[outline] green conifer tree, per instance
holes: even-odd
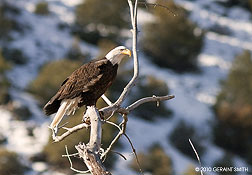
[[[218,94],[216,103],[214,106],[214,111],[216,115],[217,120],[214,126],[214,139],[216,144],[234,153],[238,154],[247,159],[250,164],[252,164],[252,150],[251,146],[252,142],[252,138],[251,134],[252,130],[252,72],[252,57],[250,51],[244,51],[242,54],[237,56],[234,61],[231,69],[227,79],[223,81],[222,87],[220,93]]]
[[[128,8],[127,1],[123,0],[106,0],[108,1],[100,0],[86,0],[76,8],[76,25],[74,31],[74,33],[78,34],[81,38],[87,41],[92,43],[97,44],[100,39],[105,38],[115,40],[120,40],[120,29],[128,27],[129,22],[127,17],[128,13]]]
[[[153,22],[148,23],[143,26],[142,48],[152,61],[162,67],[166,67],[174,69],[175,71],[182,72],[190,70],[194,70],[197,66],[196,62],[197,60],[197,56],[200,51],[203,44],[203,34],[196,24],[195,24],[189,20],[187,11],[180,6],[176,4],[172,1],[165,1],[157,0],[157,3],[165,6],[169,9],[159,7],[153,8],[151,11],[155,18]]]

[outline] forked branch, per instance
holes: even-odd
[[[90,138],[89,143],[86,145],[85,143],[81,143],[74,148],[76,148],[78,152],[80,157],[81,157],[88,168],[92,175],[110,175],[112,174],[108,171],[106,169],[103,165],[101,161],[99,151],[100,153],[101,141],[102,130],[101,125],[101,121],[98,110],[97,110],[95,106],[88,106],[85,114],[86,116],[87,114],[90,119],[91,125]]]
[[[81,123],[81,124],[75,126],[71,128],[69,128],[63,127],[63,129],[67,130],[66,132],[59,136],[54,137],[54,141],[55,143],[58,142],[62,141],[64,139],[68,136],[75,132],[76,132],[84,128],[88,129],[90,127],[91,126],[85,123]]]
[[[145,103],[151,102],[155,102],[160,103],[162,101],[166,101],[174,98],[175,97],[174,95],[158,96],[153,95],[152,97],[146,97],[138,100],[127,107],[126,108],[118,106],[113,105],[111,106],[106,107],[99,110],[99,111],[103,116],[103,118],[107,118],[108,117],[113,113],[117,112],[123,114],[127,114],[129,113],[136,108],[141,105]]]

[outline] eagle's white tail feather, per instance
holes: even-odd
[[[59,109],[58,110],[51,124],[50,123],[50,128],[52,129],[56,128],[64,116],[67,110],[67,107],[69,102],[67,101],[62,101],[62,102]]]
[[[75,98],[69,101],[69,106],[68,104],[66,115],[74,115],[75,112],[78,107],[78,103],[80,102],[80,98]]]
[[[58,125],[61,121],[65,114],[66,115],[71,115],[71,114],[73,115],[78,107],[78,103],[80,102],[80,98],[75,98],[73,99],[67,99],[62,101],[60,107],[57,112],[50,126],[51,129],[57,129]]]

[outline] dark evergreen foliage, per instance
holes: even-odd
[[[216,103],[214,106],[214,111],[216,115],[217,120],[213,128],[214,136],[214,140],[216,144],[234,153],[238,154],[248,160],[249,163],[252,164],[252,150],[251,146],[252,142],[252,138],[251,134],[252,130],[252,90],[252,57],[250,51],[244,51],[241,55],[237,56],[234,61],[231,69],[227,79],[223,81],[222,88],[219,94],[218,94]]]
[[[169,157],[165,152],[161,146],[157,144],[154,144],[149,150],[149,151],[147,154],[143,153],[138,153],[138,157],[141,167],[142,171],[147,173],[147,172],[152,174],[153,175],[171,175],[173,174],[172,165],[171,159]],[[133,160],[130,165],[130,166],[134,171],[139,172],[139,168],[137,164],[136,160]]]
[[[5,136],[1,133],[0,134],[0,145],[8,143],[7,142],[7,137]]]
[[[9,36],[9,32],[13,30],[20,31],[21,31],[21,29],[20,24],[13,18],[20,13],[19,9],[16,8],[10,5],[9,5],[8,1],[1,1],[0,4],[0,39],[10,39]]]
[[[86,0],[76,8],[76,24],[73,29],[73,33],[79,35],[81,39],[94,44],[97,44],[100,39],[105,38],[115,40],[119,40],[120,38],[119,34],[119,30],[123,28],[128,27],[129,22],[127,19],[128,14],[128,10],[127,1],[121,0],[113,1],[115,0],[102,1],[104,0]]]
[[[49,10],[48,3],[46,2],[40,2],[36,4],[35,11],[34,12],[39,15],[47,15],[51,12]]]
[[[85,60],[87,56],[88,58],[88,53],[82,53],[80,46],[80,41],[79,37],[74,37],[74,39],[71,47],[68,51],[66,55],[66,58],[70,59],[70,60],[83,62],[85,61],[87,60]]]
[[[5,59],[2,54],[2,52],[0,49],[0,88],[1,86],[0,91],[0,105],[6,104],[11,100],[9,92],[10,85],[11,85],[7,78],[5,74],[6,71],[10,69],[10,65]]]
[[[218,160],[214,163],[214,167],[233,167],[234,169],[235,165],[233,160],[233,156],[231,155],[232,154],[226,153],[222,156],[222,158]],[[225,171],[221,172],[221,175],[236,175],[237,173],[233,168],[232,171]]]
[[[26,120],[30,119],[30,118],[32,114],[30,110],[27,106],[21,106],[23,105],[16,107],[14,107],[14,109],[12,111],[14,115],[14,117],[18,120]]]
[[[227,7],[230,7],[239,6],[249,10],[252,12],[252,0],[228,0],[224,1],[218,1],[218,3],[223,5]]]
[[[165,82],[152,76],[145,76],[147,77],[142,77],[140,78],[137,91],[132,98],[132,102],[137,100],[148,96],[150,97],[154,95],[159,96],[169,95],[169,91],[167,86]],[[166,107],[165,102],[161,102],[158,104],[155,102],[151,102],[142,105],[135,109],[133,112],[135,115],[146,120],[150,120],[151,121],[156,119],[156,116],[167,118],[171,116],[171,111]]]
[[[172,1],[164,1],[158,0],[157,3],[167,6],[170,10],[163,8],[153,8],[151,11],[154,15],[156,19],[152,22],[148,23],[143,26],[143,30],[142,47],[144,51],[149,57],[153,62],[162,67],[170,68],[178,72],[195,71],[197,67],[197,56],[200,52],[203,44],[203,34],[201,30],[194,23],[189,20],[187,11]],[[176,16],[173,15],[176,14]]]
[[[15,64],[19,64],[22,65],[27,63],[28,58],[23,54],[22,50],[15,48],[9,48],[5,47],[1,50],[3,50],[2,53],[3,51],[3,56],[10,62]]]
[[[202,156],[204,152],[204,147],[202,144],[202,139],[203,137],[200,133],[196,131],[194,127],[187,124],[183,121],[182,120],[176,125],[175,129],[172,132],[169,137],[170,141],[170,143],[174,145],[174,147],[180,151],[184,154],[194,159],[196,158],[196,156],[188,140],[189,140],[190,138],[193,143],[195,148],[200,156]]]
[[[139,80],[137,86],[132,90],[131,94],[134,94],[130,96],[129,97],[129,103],[132,103],[142,98],[146,97],[150,97],[154,95],[159,96],[167,95],[169,94],[169,90],[165,82],[155,77],[151,76],[143,76],[139,78]],[[156,102],[149,102],[151,103],[146,103],[136,108],[132,113],[136,115],[136,117],[139,117],[143,119],[151,121],[156,121],[154,120],[158,118],[156,117],[168,118],[170,117],[172,112],[169,110],[165,103],[166,102],[160,102],[158,107]],[[122,89],[126,86],[129,81],[132,74],[133,74],[132,71],[121,69],[123,70],[119,71],[116,79],[110,89],[113,94],[110,94],[110,97],[113,101],[117,99],[122,91]]]
[[[47,64],[42,67],[38,76],[35,80],[32,81],[28,89],[31,93],[35,95],[42,105],[46,104],[46,103],[57,91],[61,84],[75,69],[79,68],[82,64],[82,62],[69,60],[67,59],[51,62]]]
[[[26,170],[27,170],[24,165],[22,165],[16,153],[12,152],[9,151],[3,148],[0,148],[0,175],[23,175]]]

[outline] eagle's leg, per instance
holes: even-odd
[[[68,105],[68,101],[62,101],[62,102],[59,109],[58,110],[52,122],[49,127],[52,131],[52,137],[55,138],[57,134],[58,130],[58,126],[65,114],[67,110]]]
[[[58,127],[54,127],[56,128],[51,128],[52,130],[52,136],[53,140],[56,138],[58,130]]]
[[[91,124],[89,114],[88,116],[86,112],[87,111],[83,112],[83,117],[82,122],[83,122],[90,125]]]

